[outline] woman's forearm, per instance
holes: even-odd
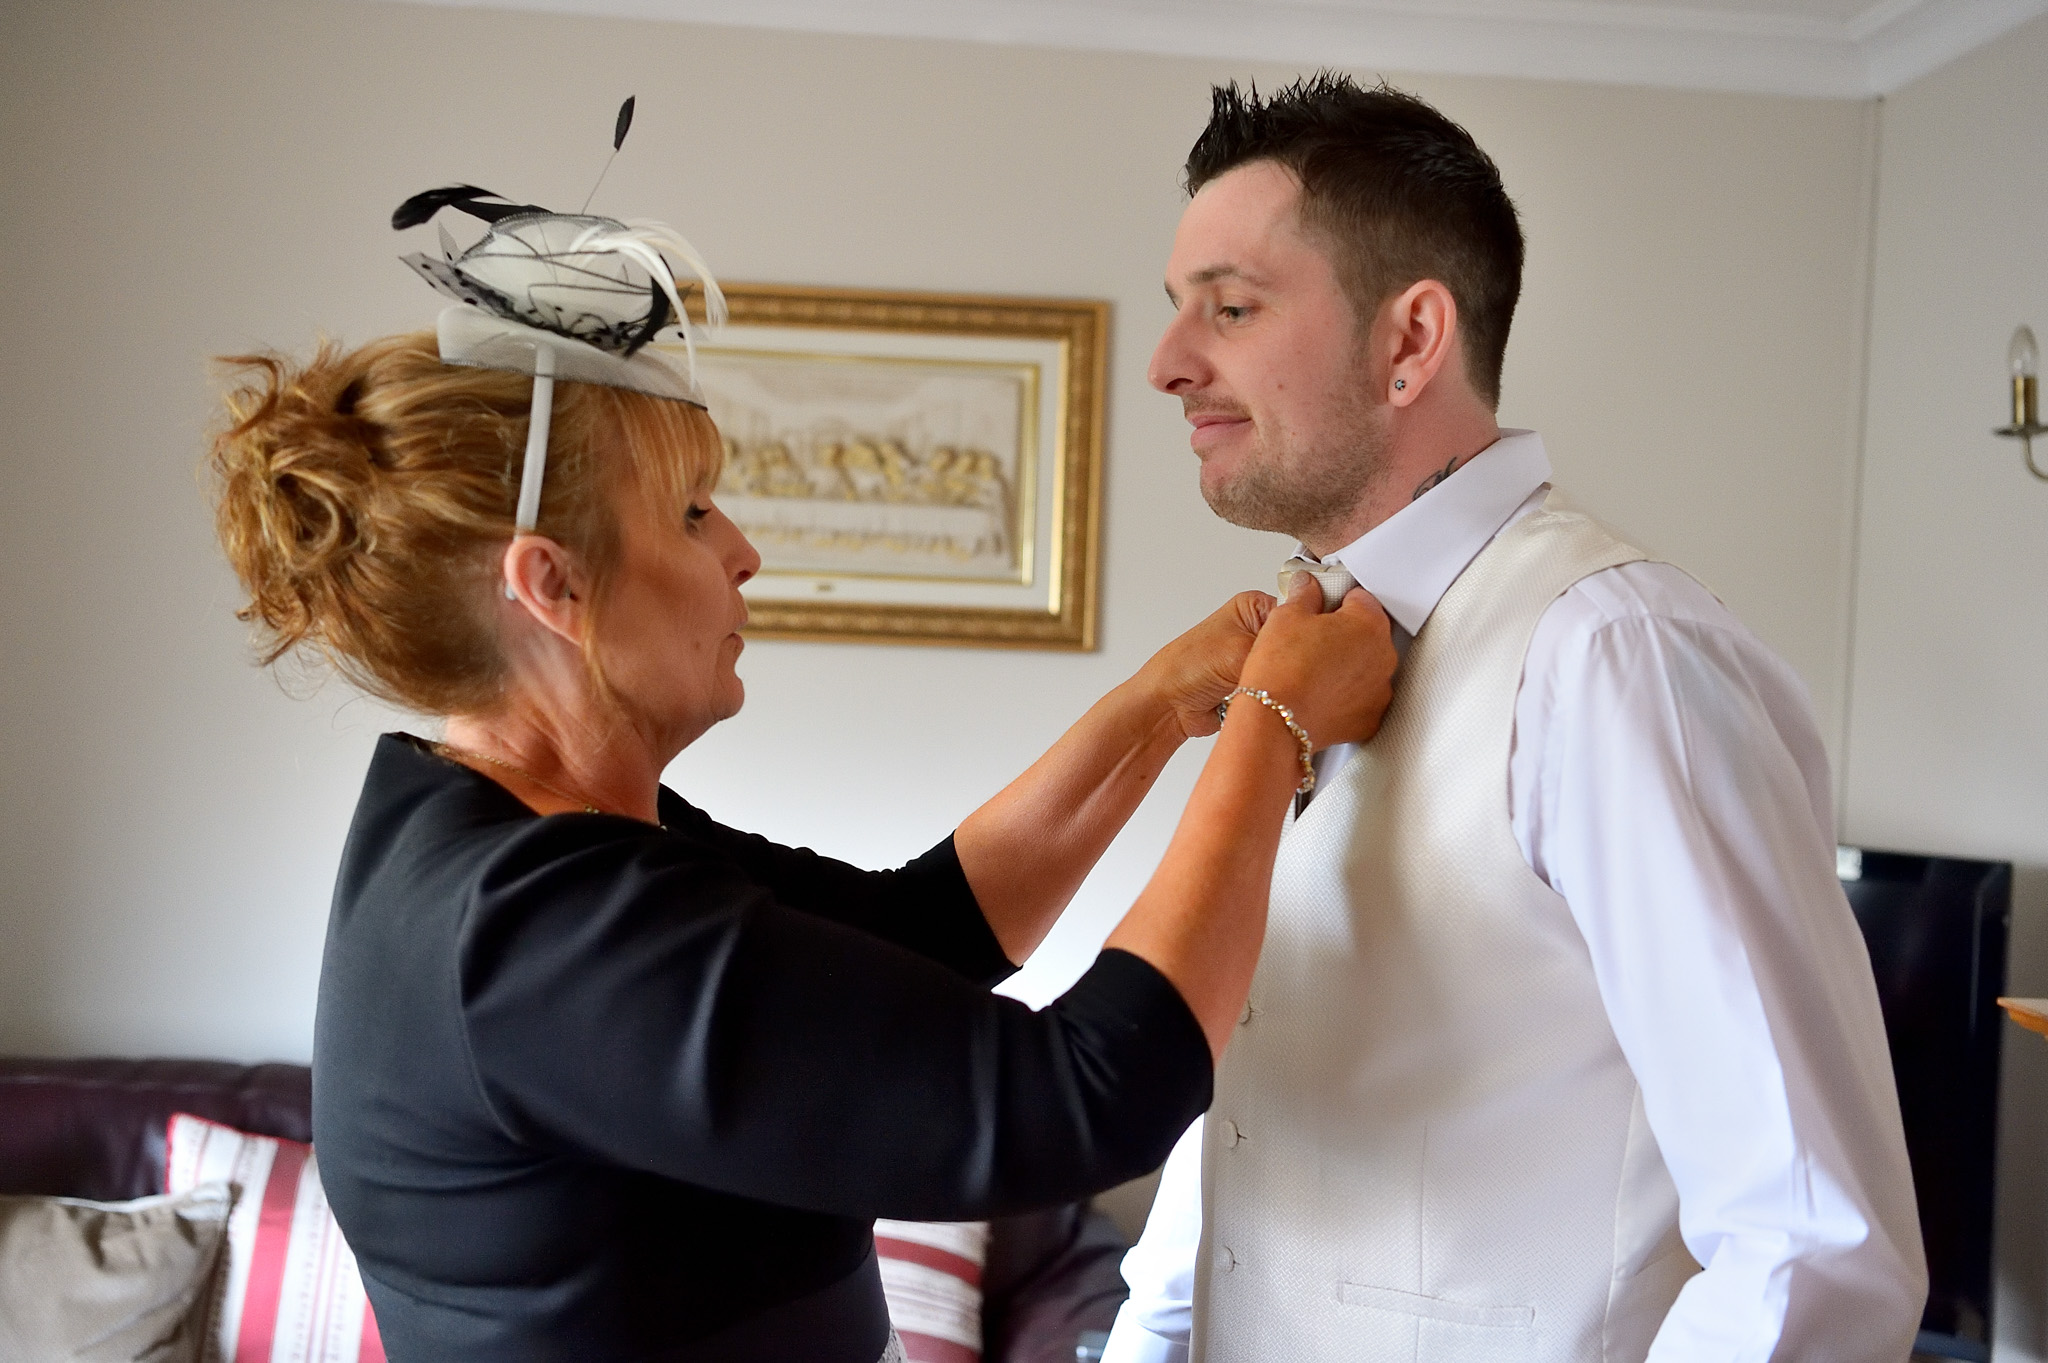
[[[1301,777],[1299,747],[1277,716],[1263,706],[1247,704],[1232,712],[1202,773],[1163,860],[1126,917],[1104,944],[1144,958],[1176,986],[1208,1037],[1213,1056],[1220,1057],[1248,993],[1264,930],[1271,876],[1288,800]]]
[[[1241,592],[1154,654],[1137,674],[1096,703],[1037,763],[971,816],[956,831],[955,846],[967,878],[1009,959],[1020,964],[1038,945],[1104,851],[1145,796],[1183,740],[1216,732],[1216,706],[1232,689],[1273,601],[1261,592]]]
[[[1145,796],[1186,735],[1171,705],[1138,677],[1108,693],[1025,772],[967,818],[954,834],[962,868],[993,931],[1010,960],[1020,964],[1034,951],[1105,850]]]

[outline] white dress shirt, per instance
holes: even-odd
[[[1880,1133],[1898,1120],[1886,1038],[1845,1027],[1834,1001],[1873,989],[1866,950],[1836,879],[1828,765],[1803,683],[1702,586],[1673,566],[1639,561],[1592,574],[1565,593],[1542,616],[1526,657],[1506,785],[1512,831],[1530,867],[1564,898],[1588,946],[1606,1014],[1641,1089],[1647,1116],[1680,1196],[1680,1233],[1703,1270],[1678,1297],[1649,1355],[1657,1363],[1826,1357],[1830,1322],[1896,1320],[1909,1338],[1926,1293],[1919,1244],[1893,1245],[1881,1227],[1917,1227],[1910,1176]],[[1539,436],[1512,430],[1441,484],[1334,556],[1380,601],[1402,634],[1418,633],[1449,586],[1500,530],[1540,504],[1551,471]],[[1144,1234],[1123,1263],[1133,1295],[1118,1317],[1103,1363],[1179,1363],[1187,1357],[1194,1269],[1201,1228],[1201,1122],[1196,1122],[1169,1156]],[[1321,756],[1326,775],[1350,756],[1342,744]]]

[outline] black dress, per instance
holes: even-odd
[[[341,864],[321,977],[314,1060],[314,1130],[324,1186],[359,1264],[393,1363],[655,1360],[875,1363],[888,1338],[871,1237],[872,1218],[975,1219],[1081,1197],[1154,1168],[1209,1099],[1212,1066],[1202,1031],[1170,982],[1136,956],[1108,950],[1065,997],[1040,1013],[986,991],[1010,970],[947,841],[899,871],[871,872],[723,827],[664,788],[660,829],[622,816],[535,815],[500,786],[403,735],[385,735],[375,752]]]

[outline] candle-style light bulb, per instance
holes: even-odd
[[[2025,431],[2038,429],[2037,382],[2039,355],[2037,343],[2030,327],[2022,324],[2013,334],[2008,354],[2012,385],[2013,428]]]

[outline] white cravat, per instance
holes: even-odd
[[[1834,874],[1828,767],[1803,683],[1701,586],[1670,565],[1636,562],[1585,578],[1544,613],[1526,656],[1505,790],[1512,831],[1530,867],[1564,897],[1587,943],[1609,1020],[1641,1087],[1650,1124],[1681,1196],[1684,1240],[1704,1270],[1685,1288],[1651,1351],[1652,1363],[1717,1363],[1738,1358],[1830,1359],[1829,1322],[1873,1317],[1918,1321],[1920,1295],[1869,1228],[1911,1213],[1911,1179],[1872,1150],[1867,1113],[1894,1101],[1885,1037],[1847,1033],[1826,1003],[1841,990],[1870,987],[1861,942],[1834,943],[1847,910]],[[1523,431],[1509,433],[1439,486],[1328,560],[1340,561],[1385,607],[1400,633],[1420,631],[1446,589],[1501,528],[1537,505],[1550,471],[1539,438]],[[1170,1156],[1144,1237],[1124,1262],[1133,1297],[1119,1316],[1104,1363],[1175,1363],[1186,1358],[1194,1259],[1201,1234],[1199,1121]],[[1860,1214],[1823,1215],[1801,1190],[1819,1187]],[[1341,744],[1320,755],[1325,779],[1352,751]]]

